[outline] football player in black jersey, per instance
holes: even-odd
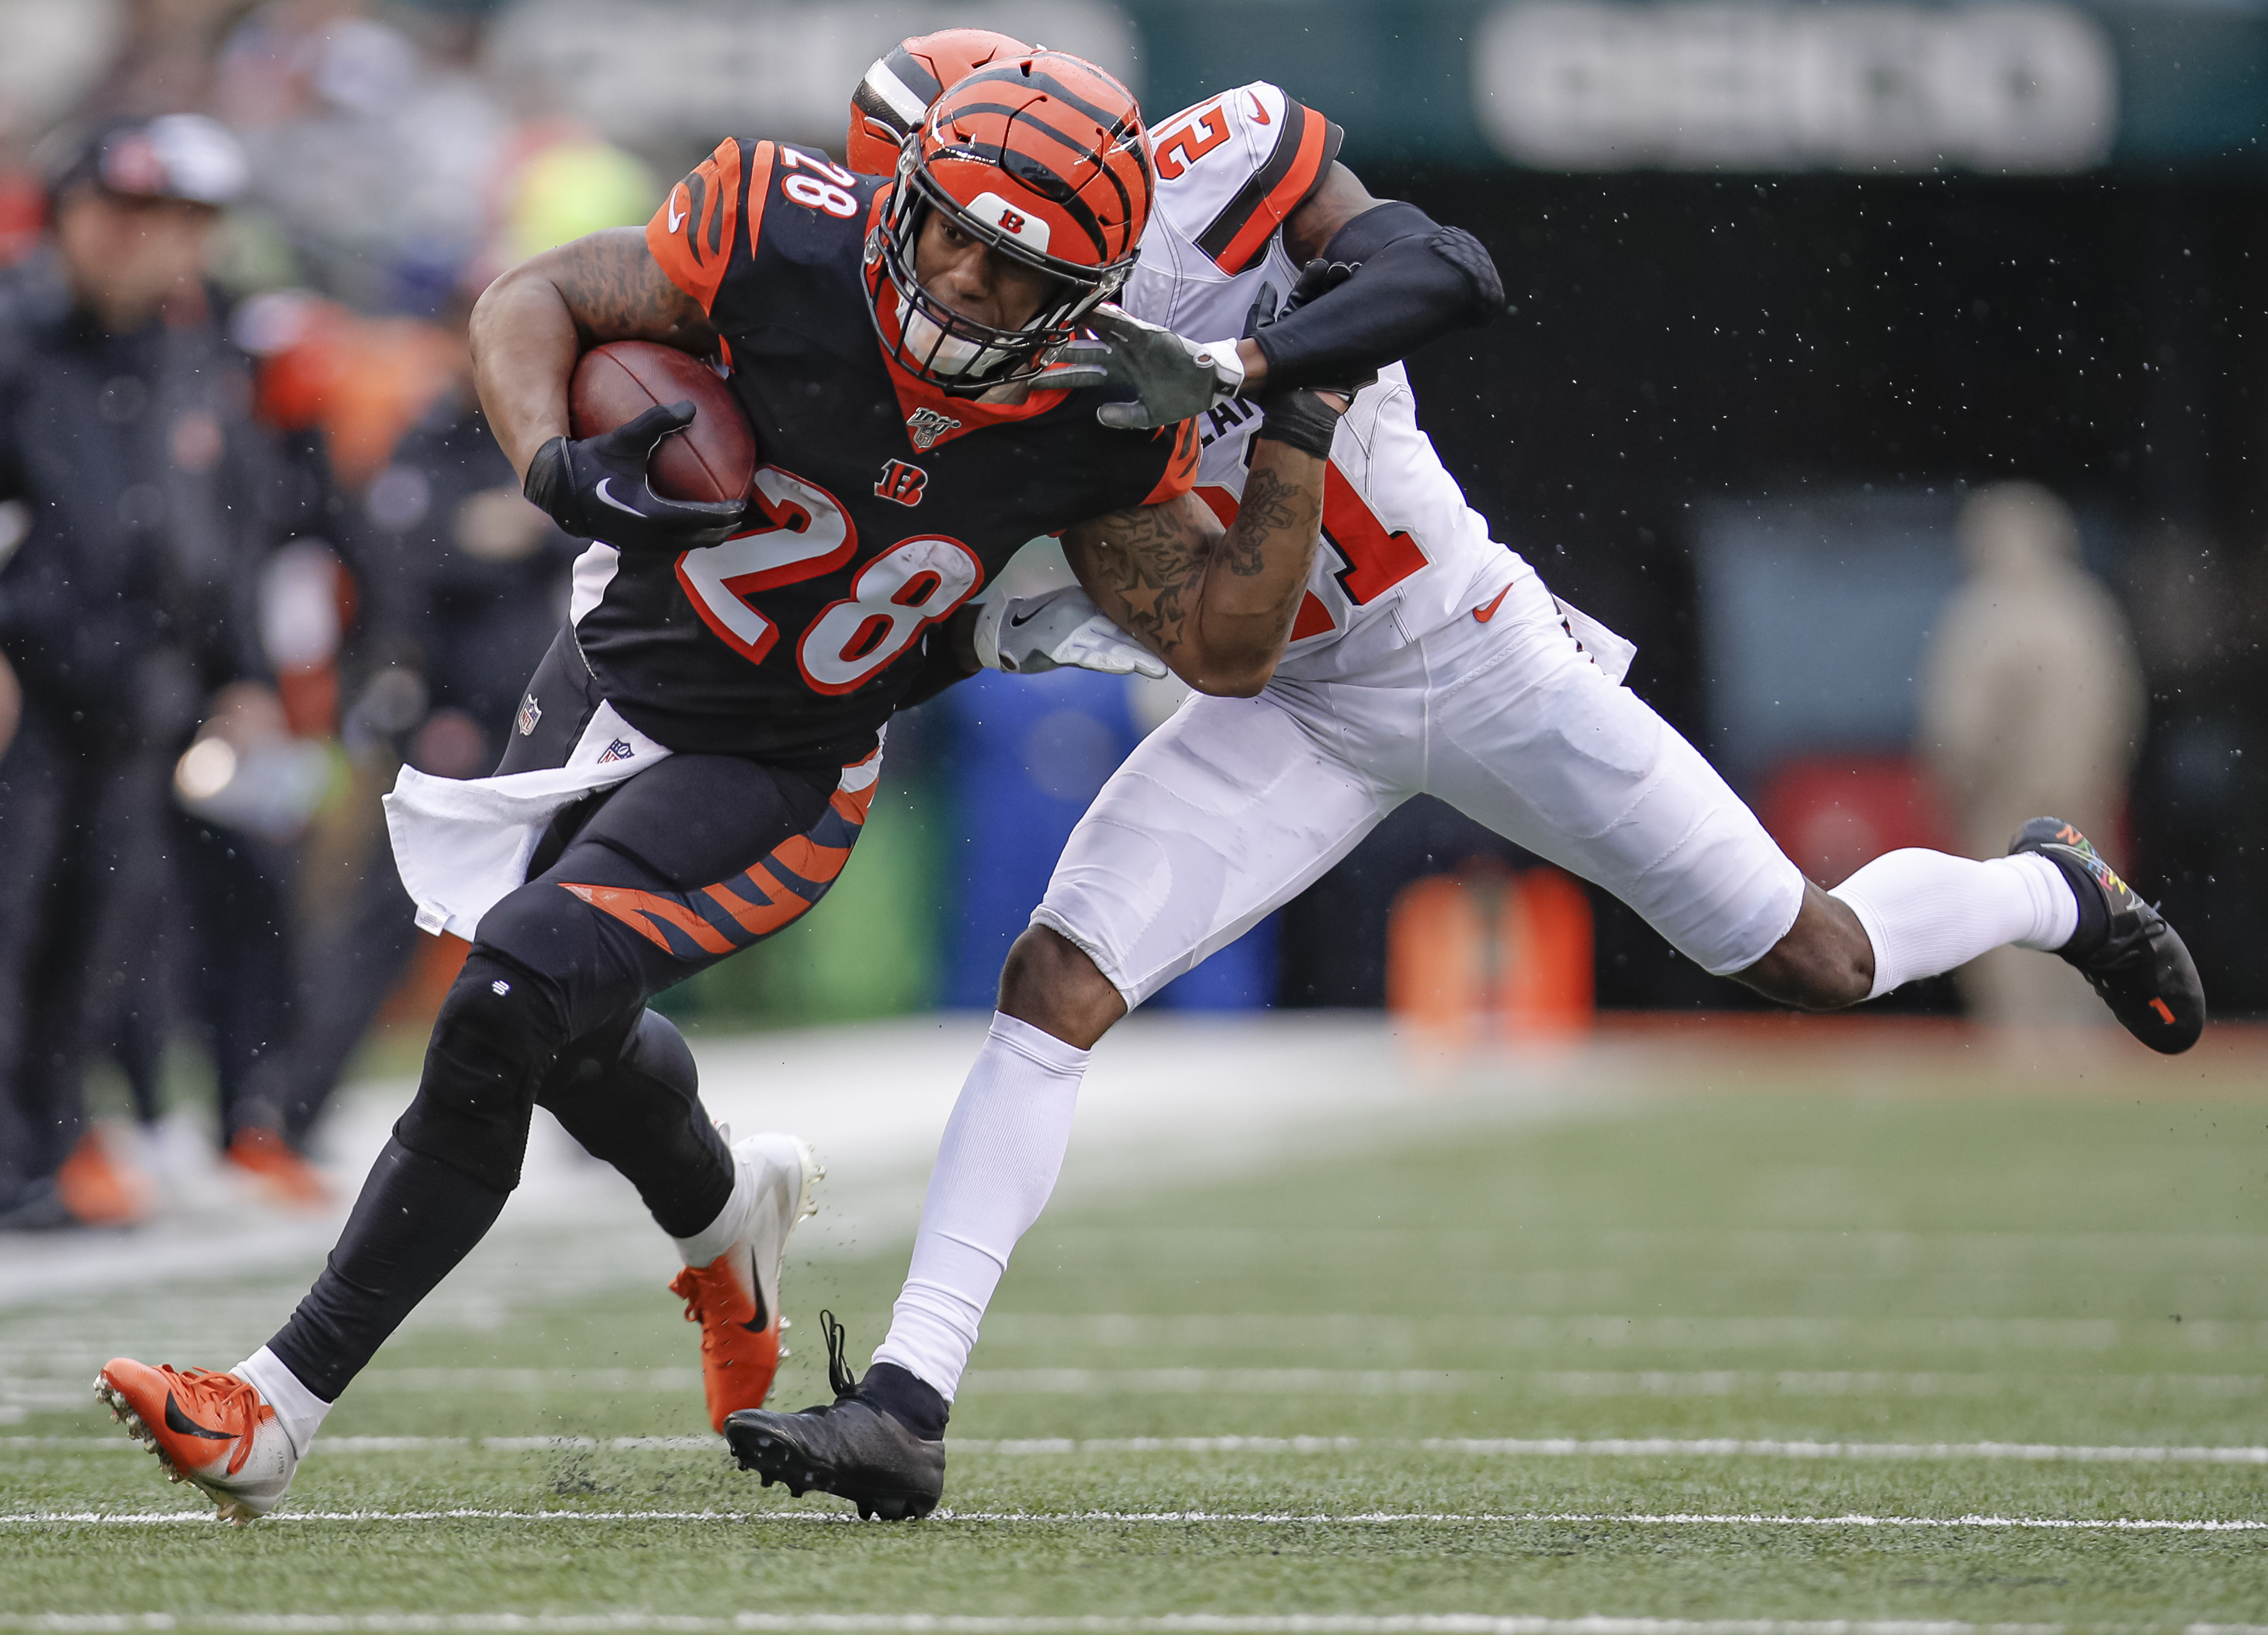
[[[1094,402],[1046,375],[1086,313],[1124,280],[1149,211],[1153,172],[1138,108],[1118,82],[1076,58],[1041,51],[993,65],[939,99],[891,179],[857,178],[811,148],[732,139],[676,187],[647,230],[598,233],[527,261],[490,287],[472,320],[479,385],[490,423],[534,498],[571,532],[600,539],[578,566],[571,621],[533,681],[501,770],[597,788],[563,807],[478,924],[471,954],[439,1012],[417,1094],[374,1167],[326,1271],[271,1343],[226,1374],[112,1361],[96,1388],[134,1432],[239,1521],[274,1506],[332,1402],[407,1314],[485,1234],[516,1182],[534,1105],[630,1178],[688,1263],[679,1289],[702,1314],[711,1418],[762,1401],[777,1352],[761,1258],[776,1251],[800,1203],[794,1153],[770,1156],[786,1178],[762,1198],[699,1105],[689,1052],[648,998],[798,916],[838,869],[884,722],[909,697],[970,668],[953,616],[1028,538],[1050,532],[1114,566],[1120,621],[1196,689],[1248,696],[1264,686],[1285,644],[1317,542],[1324,461],[1344,395],[1300,389],[1271,400],[1238,519],[1226,530],[1189,490],[1197,445],[1188,426],[1137,437],[1098,424]],[[569,435],[567,383],[583,350],[612,339],[652,340],[717,358],[755,427],[762,466],[747,507],[672,503],[652,491],[645,466],[659,440],[688,423],[690,405],[664,406],[588,440]],[[724,1331],[770,1327],[774,1349],[753,1353]]]

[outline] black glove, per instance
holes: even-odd
[[[654,407],[610,431],[581,441],[556,436],[543,445],[531,460],[524,486],[525,495],[570,534],[601,541],[624,549],[674,552],[719,543],[739,530],[746,503],[674,501],[653,493],[647,465],[663,438],[681,431],[696,418],[690,400]]]
[[[1351,401],[1358,387],[1376,379],[1374,372],[1364,381],[1348,385],[1263,386],[1254,400],[1264,417],[1253,439],[1280,441],[1327,460],[1342,412],[1314,394],[1318,391],[1341,392]],[[1264,283],[1248,315],[1244,335],[1252,338],[1276,321],[1345,280],[1355,269],[1319,260],[1310,261],[1279,312],[1274,286]]]

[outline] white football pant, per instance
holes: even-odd
[[[1134,1007],[1306,888],[1411,795],[1430,792],[1526,850],[1614,893],[1678,949],[1714,975],[1740,971],[1763,957],[1792,927],[1804,895],[1804,878],[1716,771],[1643,701],[1606,678],[1569,633],[1540,578],[1508,554],[1514,576],[1499,602],[1488,585],[1470,612],[1413,641],[1388,630],[1355,680],[1274,681],[1254,699],[1196,696],[1138,747],[1106,784],[1071,835],[1032,923],[1050,927],[1086,952]]]

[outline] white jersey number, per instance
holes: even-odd
[[[821,611],[799,647],[799,660],[807,682],[818,692],[834,696],[854,690],[898,656],[928,624],[948,615],[976,589],[983,571],[973,553],[957,541],[940,536],[910,539],[865,565],[852,584],[851,596]]]
[[[838,570],[856,555],[856,529],[836,500],[824,490],[772,466],[755,474],[756,502],[768,525],[714,546],[685,551],[676,563],[676,576],[699,616],[720,639],[751,663],[762,663],[777,642],[780,629],[747,599]],[[982,583],[983,567],[967,546],[945,536],[918,536],[900,542],[860,569],[846,597],[819,613],[797,644],[797,662],[809,685],[823,694],[838,695],[857,689],[903,652],[926,626],[952,614]]]
[[[836,501],[826,491],[775,467],[764,467],[755,475],[756,504],[770,525],[713,546],[685,551],[676,564],[676,576],[698,614],[716,635],[752,663],[761,663],[777,641],[779,630],[750,605],[745,598],[825,574],[849,561],[855,550],[855,531]]]

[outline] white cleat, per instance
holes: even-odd
[[[708,1266],[685,1269],[669,1285],[686,1303],[686,1319],[700,1323],[704,1395],[712,1427],[720,1432],[730,1413],[762,1405],[785,1351],[779,1337],[789,1325],[780,1314],[779,1283],[786,1246],[797,1224],[816,1212],[815,1189],[825,1173],[807,1143],[790,1134],[766,1131],[729,1143],[737,1167],[755,1201],[740,1234]]]

